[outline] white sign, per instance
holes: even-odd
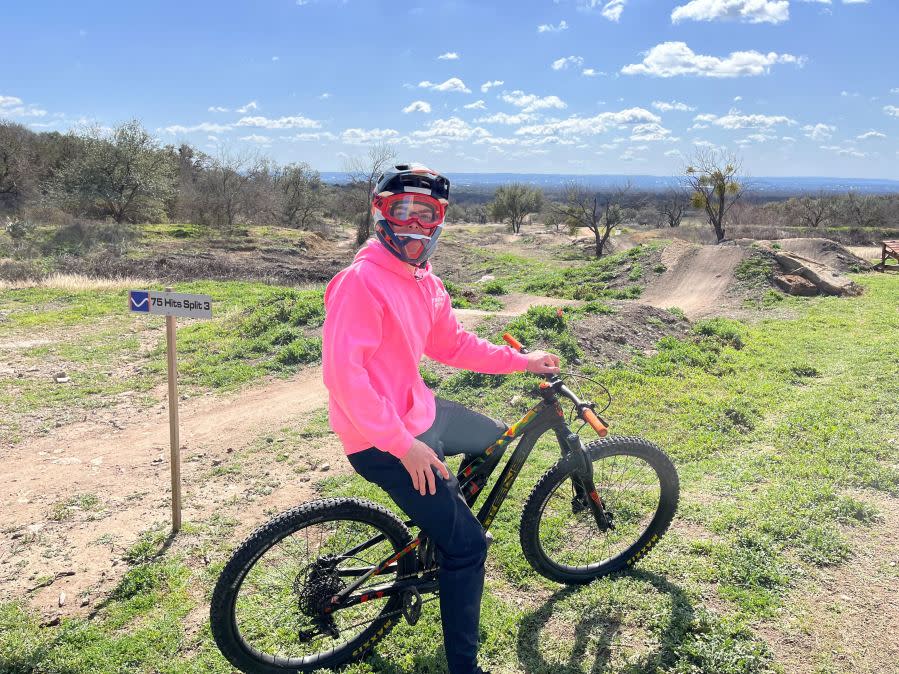
[[[212,301],[211,296],[207,295],[139,290],[131,290],[129,294],[129,309],[133,312],[141,312],[153,314],[198,318],[212,318]]]

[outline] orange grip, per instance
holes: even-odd
[[[587,421],[600,437],[604,437],[607,435],[608,431],[607,427],[602,423],[594,412],[588,408],[584,408],[582,415],[585,421]]]
[[[504,333],[503,338],[511,347],[519,351],[523,348],[521,343],[516,340],[510,333]]]

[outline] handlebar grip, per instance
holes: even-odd
[[[584,408],[582,414],[583,419],[595,430],[600,437],[605,437],[608,432],[608,428],[603,424],[592,410],[588,408]]]
[[[520,352],[521,352],[523,348],[522,344],[515,339],[510,333],[504,333],[503,338],[511,347]]]

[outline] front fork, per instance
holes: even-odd
[[[611,515],[607,510],[604,503],[595,486],[594,479],[593,463],[579,436],[569,430],[568,432],[558,432],[559,440],[563,448],[563,457],[573,465],[572,480],[575,492],[574,508],[576,503],[586,502],[600,530],[605,531],[614,528]]]

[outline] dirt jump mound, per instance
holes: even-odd
[[[640,299],[641,303],[661,308],[678,307],[692,318],[709,314],[719,309],[724,301],[727,289],[733,283],[735,268],[750,255],[746,248],[733,244],[710,246],[697,245],[675,240],[662,253],[661,264],[667,269],[647,287]]]
[[[839,243],[825,238],[791,238],[774,241],[758,242],[771,245],[778,244],[782,252],[795,254],[831,268],[837,272],[844,273],[869,269],[871,265]]]

